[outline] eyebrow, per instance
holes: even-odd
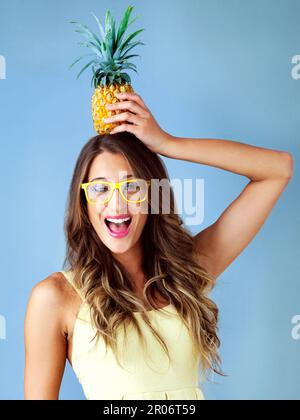
[[[94,178],[90,181],[88,182],[92,182],[98,180],[108,180],[107,178],[103,177],[97,177],[95,178]],[[129,175],[127,175],[122,178],[122,180],[126,178],[132,178],[135,176],[131,174]]]

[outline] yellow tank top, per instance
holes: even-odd
[[[75,287],[71,270],[61,271],[83,300],[77,315],[74,327],[73,336],[72,367],[83,389],[84,394],[88,400],[148,400],[162,400],[166,399],[189,400],[205,400],[204,396],[198,385],[198,380],[200,357],[192,341],[188,331],[173,305],[169,305],[161,309],[147,311],[154,329],[160,333],[168,347],[171,361],[158,341],[143,320],[140,312],[132,312],[142,327],[145,338],[148,352],[145,356],[137,334],[134,328],[127,328],[127,340],[120,359],[123,368],[119,366],[111,349],[106,347],[103,339],[91,341],[96,333],[92,326],[88,305],[79,290]],[[123,329],[118,334],[118,342],[124,338],[121,333]]]

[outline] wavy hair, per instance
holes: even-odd
[[[84,192],[80,187],[81,183],[87,182],[89,170],[95,157],[105,151],[123,155],[130,165],[136,177],[147,179],[169,180],[168,173],[163,161],[131,133],[125,132],[112,135],[98,135],[90,139],[82,148],[76,163],[69,190],[64,223],[64,228],[66,239],[66,253],[63,266],[73,271],[75,286],[82,292],[89,307],[92,324],[96,331],[95,338],[103,337],[106,347],[110,346],[119,364],[117,344],[117,329],[122,326],[126,334],[126,328],[131,322],[145,348],[145,342],[141,328],[132,311],[138,311],[170,359],[168,348],[162,337],[152,326],[144,303],[134,293],[131,281],[124,267],[113,256],[108,248],[103,244],[89,220]],[[193,236],[189,230],[185,227],[181,218],[174,210],[176,206],[173,190],[170,186],[169,192],[170,202],[170,210],[167,215],[160,212],[153,214],[149,211],[141,239],[143,250],[142,266],[147,280],[144,286],[143,295],[148,307],[155,309],[154,296],[158,293],[175,307],[180,317],[186,326],[199,353],[203,372],[211,371],[223,375],[220,369],[221,361],[218,351],[220,344],[218,336],[218,307],[208,296],[215,284],[215,279],[197,261],[195,257]],[[147,204],[151,209],[151,192]]]

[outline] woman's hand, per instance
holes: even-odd
[[[104,120],[107,123],[122,122],[122,124],[114,128],[109,134],[113,134],[125,131],[131,132],[138,138],[152,151],[156,153],[165,154],[166,147],[169,143],[172,136],[162,130],[140,96],[135,93],[121,93],[116,95],[120,102],[106,105],[106,109],[110,111],[113,110],[124,110],[124,111]]]

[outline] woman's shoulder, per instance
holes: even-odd
[[[67,329],[66,319],[70,300],[70,293],[67,288],[67,282],[63,280],[63,274],[56,272],[49,275],[45,278],[41,280],[32,287],[28,301],[25,316],[25,334],[28,338],[34,340],[38,331],[43,331],[50,337],[54,337],[54,339],[65,336]]]
[[[55,302],[63,299],[65,286],[61,277],[62,273],[56,272],[51,274],[45,278],[36,283],[32,289],[31,294],[36,296],[43,300],[46,300],[50,302]]]
[[[66,279],[66,277],[63,272],[54,272],[34,285],[31,291],[30,298],[29,300],[31,304],[35,304],[41,307],[44,311],[48,309],[50,310],[62,308],[67,304],[74,295],[74,290]]]
[[[25,318],[25,331],[36,330],[40,327],[47,328],[48,334],[52,334],[50,330],[56,331],[55,334],[64,335],[70,335],[73,319],[78,310],[82,301],[66,277],[71,273],[61,272],[54,272],[35,284],[32,289],[28,300]]]

